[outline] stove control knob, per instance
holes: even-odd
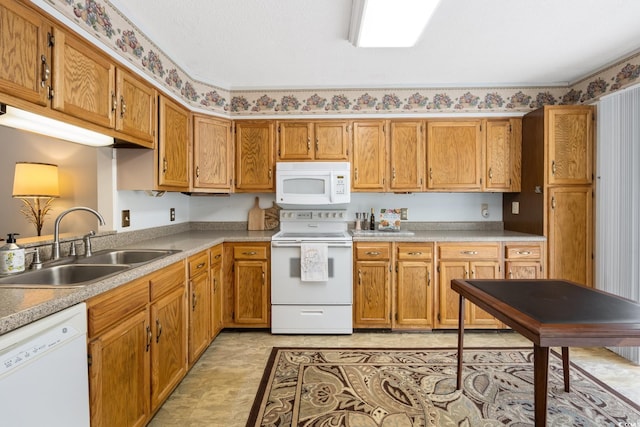
[[[337,216],[336,212],[335,214],[334,212],[332,215],[333,218],[336,218]]]

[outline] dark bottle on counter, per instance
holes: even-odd
[[[375,230],[375,223],[374,210],[372,207],[371,211],[370,220],[370,225],[369,229],[371,230]]]

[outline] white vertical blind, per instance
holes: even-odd
[[[596,191],[596,253],[595,260],[596,288],[640,302],[640,85],[600,99],[598,107],[597,120],[598,132],[596,167],[597,172]],[[636,363],[640,363],[640,347],[616,347],[611,350]]]

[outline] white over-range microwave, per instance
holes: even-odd
[[[276,167],[276,203],[286,205],[328,205],[345,204],[350,202],[350,162],[277,162]]]

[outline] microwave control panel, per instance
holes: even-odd
[[[346,186],[351,184],[347,182],[347,180],[345,175],[336,175],[336,179],[335,192],[338,195],[344,195],[346,192],[347,187]]]

